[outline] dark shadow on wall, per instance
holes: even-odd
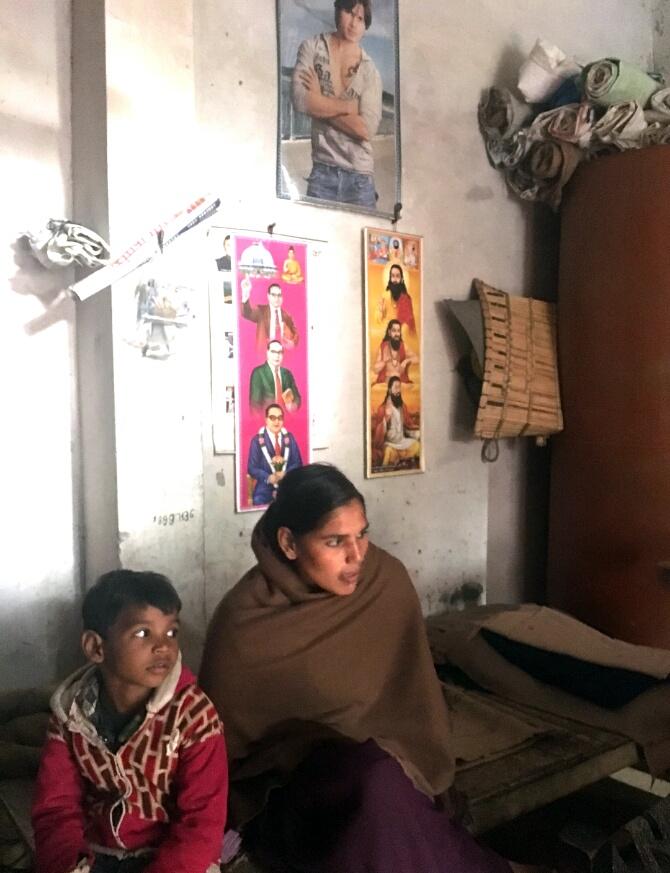
[[[533,437],[520,437],[515,439],[501,441],[500,455],[489,471],[488,534],[488,550],[487,571],[489,600],[501,602],[545,602],[551,446],[537,447]],[[525,223],[525,243],[520,249],[523,259],[522,287],[500,289],[512,293],[556,302],[559,262],[560,218],[544,205],[523,204],[514,198],[523,212]]]
[[[560,215],[555,213],[547,206],[543,204],[526,206],[526,235],[524,273],[524,294],[543,300],[555,302],[557,298],[559,262],[560,230]]]
[[[496,70],[490,85],[497,87],[505,87],[515,91],[518,79],[519,68],[527,56],[527,52],[523,51],[518,43],[506,45],[501,54]]]
[[[51,597],[48,592],[50,587],[68,590],[67,580],[53,578],[43,579],[44,597],[14,601],[8,606],[9,592],[5,592],[5,605],[0,622],[0,638],[3,642],[0,651],[2,671],[0,675],[0,690],[45,686],[59,681],[83,663],[80,647],[81,626],[79,598]]]
[[[55,653],[54,662],[54,677],[57,681],[62,679],[84,662],[84,658],[80,648],[81,628],[81,601],[78,597],[75,601],[59,600],[49,601],[47,605],[48,611],[46,639],[48,651]]]
[[[551,453],[551,438],[546,447],[536,447],[534,440],[529,439],[525,455],[524,545],[522,550],[523,558],[521,581],[522,600],[546,603],[546,584]],[[560,237],[560,216],[544,205],[539,204],[529,209],[525,253],[525,287],[529,296],[557,303]]]
[[[550,478],[551,440],[546,447],[537,447],[533,440],[528,439],[525,452],[525,485],[526,493],[524,502],[523,525],[525,540],[521,547],[523,562],[521,569],[521,601],[526,602],[546,603],[546,583],[548,536],[549,485]]]
[[[546,599],[546,578],[548,535],[549,489],[551,457],[551,438],[545,447],[536,446],[534,440],[529,439],[525,460],[525,480],[526,498],[524,502],[524,529],[526,537],[521,583],[523,600],[545,603]],[[525,286],[533,297],[553,302],[557,301],[560,235],[560,216],[544,205],[535,205],[529,212],[527,224],[525,275]]]
[[[452,441],[463,443],[471,441],[474,437],[474,428],[477,406],[465,380],[461,375],[462,363],[469,355],[470,343],[464,330],[444,300],[437,300],[434,305],[441,332],[450,372],[457,374],[453,382],[454,388],[451,398],[451,407],[448,418],[449,433],[448,438]],[[474,293],[471,289],[468,299],[475,299]]]
[[[489,531],[499,528],[504,514],[504,504],[511,499],[518,506],[517,529],[507,533],[512,551],[507,565],[508,577],[504,586],[507,601],[545,603],[548,532],[549,488],[551,456],[551,439],[546,447],[536,446],[534,438],[518,438],[513,449],[515,456],[511,469],[512,475],[506,480],[505,493],[496,493],[494,477],[490,477],[489,512]],[[560,218],[545,205],[523,205],[525,215],[524,275],[522,294],[535,298],[555,302],[557,297],[560,232]],[[501,538],[501,533],[491,536],[494,541]]]

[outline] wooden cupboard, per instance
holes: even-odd
[[[670,145],[606,156],[581,166],[567,188],[562,209],[558,309],[559,368],[565,430],[552,440],[547,601],[607,633],[632,642],[670,648],[670,585],[661,565],[670,560]]]

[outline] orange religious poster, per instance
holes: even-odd
[[[366,474],[367,478],[424,472],[422,389],[422,237],[372,228],[364,228],[364,256],[366,319],[366,372],[367,376],[366,409],[367,451]]]

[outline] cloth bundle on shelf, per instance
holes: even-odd
[[[640,136],[647,126],[643,111],[640,105],[635,100],[612,104],[607,110],[600,120],[593,125],[593,137],[596,142],[615,145],[621,150],[638,147]]]
[[[586,98],[599,105],[606,106],[633,100],[643,106],[647,104],[654,92],[659,89],[659,83],[637,67],[615,58],[606,58],[587,65],[581,74]]]
[[[490,164],[504,173],[509,186],[522,200],[544,202],[558,210],[563,190],[580,162],[610,152],[670,142],[670,88],[635,66],[615,58],[606,58],[593,62],[582,68],[556,47],[539,39],[519,72],[518,88],[528,102],[524,102],[508,89],[493,87],[484,93],[479,105],[478,118]]]
[[[547,140],[532,143],[520,164],[508,175],[508,184],[523,200],[540,200],[555,208],[559,205],[563,188],[574,172],[581,159],[581,154],[577,147],[567,142]]]
[[[565,81],[580,73],[580,67],[575,61],[567,57],[561,49],[545,40],[538,39],[528,57],[519,70],[518,87],[528,103],[542,103],[549,99]]]

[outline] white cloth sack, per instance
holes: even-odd
[[[521,66],[519,72],[518,88],[529,103],[541,103],[546,101],[560,86],[565,80],[579,74],[581,70],[580,66],[572,59],[567,57],[561,49],[545,40],[540,38],[536,42],[528,57]]]

